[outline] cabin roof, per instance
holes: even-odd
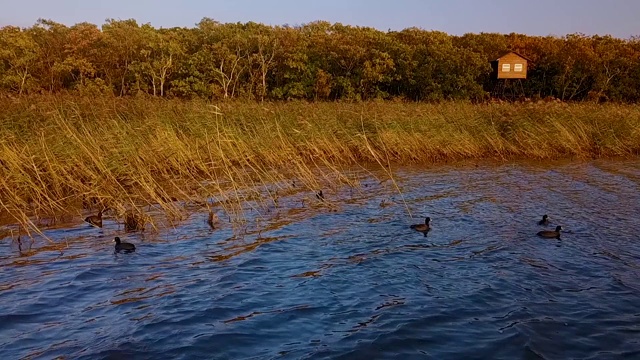
[[[529,58],[517,52],[514,51],[510,51],[506,53],[491,62],[496,62],[500,60],[501,58],[505,56],[513,53],[514,54],[528,61],[528,62],[532,62],[533,61]]]

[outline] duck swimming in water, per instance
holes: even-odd
[[[546,238],[560,238],[561,231],[563,230],[562,226],[557,226],[555,230],[555,231],[548,230],[540,231],[537,234],[538,236]]]
[[[114,242],[116,243],[115,247],[115,251],[118,252],[120,251],[131,252],[135,251],[135,245],[130,243],[125,242],[121,242],[121,240],[119,237],[115,237]]]
[[[542,218],[538,223],[538,225],[548,225],[549,223],[548,216],[546,213],[545,216],[544,214]]]
[[[104,210],[100,210],[97,215],[92,215],[85,218],[84,221],[94,226],[102,228],[102,214]]]
[[[416,231],[421,232],[426,236],[428,231],[430,231],[430,223],[431,219],[430,217],[426,217],[425,219],[425,223],[423,224],[414,224],[410,226],[410,228]]]

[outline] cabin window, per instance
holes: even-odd
[[[510,72],[511,70],[511,64],[503,64],[502,67],[502,71],[505,72]]]
[[[514,71],[517,72],[522,72],[523,70],[523,64],[514,64]]]

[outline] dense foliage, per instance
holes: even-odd
[[[453,36],[440,32],[411,28],[400,31],[383,32],[376,29],[318,22],[297,26],[268,26],[251,22],[222,24],[206,17],[195,28],[157,29],[147,24],[141,26],[134,20],[109,20],[101,27],[88,23],[80,23],[70,27],[48,20],[41,20],[30,28],[6,27],[0,28],[0,92],[22,94],[73,92],[92,95],[111,93],[122,96],[144,94],[168,97],[191,98],[301,99],[318,100],[396,98],[411,100],[482,99],[496,87],[490,76],[490,61],[509,51],[515,51],[529,57],[533,63],[528,79],[516,85],[528,97],[556,97],[563,100],[606,99],[631,102],[640,100],[640,38],[626,40],[605,36],[568,35],[563,37],[484,33]]]

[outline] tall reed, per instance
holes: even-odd
[[[291,177],[304,189],[315,190],[331,182],[353,182],[342,169],[347,166],[367,164],[412,164],[467,159],[548,159],[566,157],[582,158],[637,155],[640,151],[640,108],[634,105],[533,103],[523,104],[472,104],[464,102],[447,102],[438,104],[389,102],[335,103],[282,102],[278,103],[230,102],[215,104],[200,101],[184,101],[143,98],[34,97],[0,100],[0,219],[21,224],[26,231],[38,231],[37,219],[63,213],[80,213],[82,208],[111,208],[123,220],[127,214],[140,212],[143,205],[159,206],[169,217],[179,218],[185,215],[185,201],[211,208],[213,198],[228,212],[242,217],[240,204],[250,199],[265,201],[263,189],[274,198],[269,186],[289,187]]]

